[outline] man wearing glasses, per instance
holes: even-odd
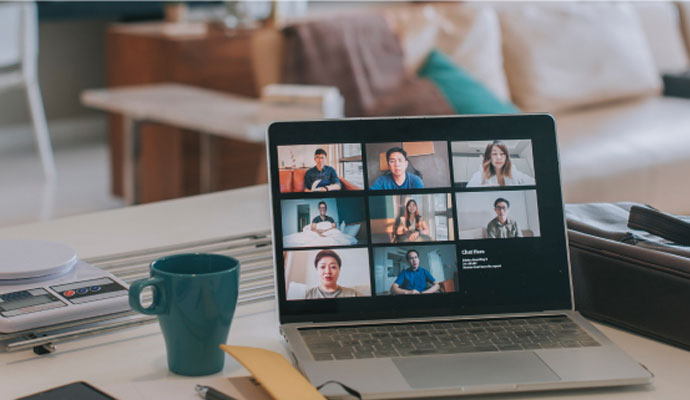
[[[509,217],[510,208],[510,204],[508,200],[503,198],[497,198],[494,203],[494,210],[497,216],[488,223],[487,230],[489,238],[507,238],[522,237],[522,233],[518,227],[517,222]]]
[[[427,269],[420,267],[420,261],[419,254],[417,250],[412,249],[406,252],[406,257],[410,267],[400,272],[400,273],[391,287],[390,291],[394,294],[420,294],[437,293],[441,286],[436,282],[434,278]]]

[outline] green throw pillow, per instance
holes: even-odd
[[[482,84],[461,68],[455,65],[441,52],[433,49],[422,67],[418,70],[418,75],[433,82],[447,99],[453,109],[459,114],[498,114],[517,113],[521,111],[512,103],[504,103]]]

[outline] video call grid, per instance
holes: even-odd
[[[366,183],[368,179],[368,169],[366,161],[367,151],[361,151],[363,159],[363,174],[365,185],[364,190],[350,191],[314,192],[301,192],[281,193],[281,199],[337,198],[340,197],[363,197],[367,199],[373,196],[428,194],[469,192],[484,192],[501,191],[521,191],[536,190],[537,186],[533,185],[486,187],[459,188],[451,184],[446,188],[399,189],[391,190],[374,190],[368,189]],[[456,240],[461,240],[457,235],[460,231],[458,226],[460,222],[459,214],[461,210],[457,203],[457,196],[451,196],[451,206],[454,210],[453,227],[456,234]],[[447,165],[449,173],[450,182],[454,182],[454,172],[451,147],[452,143],[463,141],[443,141],[446,145],[448,153]],[[369,213],[369,203],[365,200],[365,206],[367,214],[367,230],[369,237],[369,243],[372,243],[371,238],[371,219]],[[358,143],[361,149],[366,149],[367,142]]]
[[[536,188],[536,182],[533,184],[525,184],[483,187],[479,186],[475,187],[458,187],[459,182],[455,182],[455,171],[452,159],[453,158],[452,147],[452,143],[460,143],[477,141],[479,140],[469,140],[465,141],[455,140],[451,141],[447,140],[437,140],[433,141],[410,141],[401,143],[411,143],[444,142],[448,156],[446,160],[449,176],[448,185],[429,187],[405,189],[370,189],[373,182],[369,182],[368,157],[366,149],[368,145],[374,145],[387,142],[362,142],[358,143],[350,142],[334,142],[329,144],[358,144],[361,149],[363,181],[364,186],[361,190],[345,191],[341,190],[335,191],[332,193],[345,196],[350,195],[357,195],[363,193],[370,193],[393,194],[408,190],[423,193],[433,193],[440,189],[446,189],[456,191],[480,191],[485,190],[489,191],[499,187],[503,190],[522,190],[530,188]],[[318,192],[287,192],[279,191],[280,197],[291,198],[299,198],[305,196],[318,196],[328,193]],[[298,147],[310,144],[302,145],[279,145],[278,148],[283,147]],[[511,139],[514,141],[532,141],[529,139]],[[534,163],[530,163],[531,168],[535,168]],[[479,142],[484,142],[487,140],[483,140]]]
[[[376,190],[370,189],[366,147],[367,143],[363,142],[359,143],[361,147],[362,165],[364,186],[363,190],[351,191],[280,193],[280,200],[288,199],[333,198],[355,197],[363,200],[365,210],[367,230],[367,244],[362,244],[335,246],[291,247],[284,247],[285,251],[319,250],[326,249],[367,248],[369,263],[369,274],[371,291],[371,296],[377,296],[375,287],[374,252],[375,248],[396,247],[406,248],[418,246],[432,246],[436,247],[441,244],[451,244],[455,245],[456,263],[456,270],[459,277],[462,273],[462,267],[457,261],[461,259],[459,246],[465,241],[459,237],[459,208],[457,202],[457,193],[470,192],[486,192],[497,191],[497,187],[457,187],[455,182],[451,145],[455,141],[445,141],[447,149],[447,166],[449,174],[449,185],[445,187],[406,189]],[[375,196],[410,195],[419,195],[422,194],[450,194],[450,205],[453,209],[453,220],[454,240],[433,240],[425,242],[374,243],[372,236],[370,204],[368,200]],[[498,187],[502,191],[517,191],[536,190],[536,185],[510,186]]]

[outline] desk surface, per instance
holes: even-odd
[[[59,241],[74,247],[83,258],[124,252],[236,234],[245,231],[267,229],[269,225],[267,187],[263,185],[243,189],[168,201],[14,227],[0,229],[0,239],[29,238]],[[163,386],[165,381],[189,382],[189,393],[180,393],[180,398],[194,399],[193,386],[203,379],[176,376],[167,371],[163,339],[157,323],[59,344],[57,353],[39,357],[28,351],[0,354],[0,398],[11,398],[77,380],[84,380],[114,393],[132,383],[158,381]],[[595,324],[612,340],[655,374],[655,383],[644,387],[597,389],[540,393],[495,395],[491,399],[526,399],[530,398],[561,399],[577,397],[592,399],[686,399],[690,390],[690,352],[600,324]],[[240,306],[233,322],[228,343],[261,347],[287,354],[278,331],[274,302]],[[225,370],[216,376],[234,376],[247,374],[236,362],[227,357]]]
[[[298,105],[273,103],[192,86],[172,83],[150,84],[114,88],[85,90],[80,97],[84,105],[105,111],[121,114],[138,121],[152,121],[223,137],[252,142],[263,142],[266,126],[272,121],[322,119],[323,113],[320,104]]]

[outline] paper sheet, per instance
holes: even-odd
[[[279,353],[261,348],[241,346],[219,345],[222,349],[233,357],[248,370],[252,375],[275,400],[327,400],[288,360]]]

